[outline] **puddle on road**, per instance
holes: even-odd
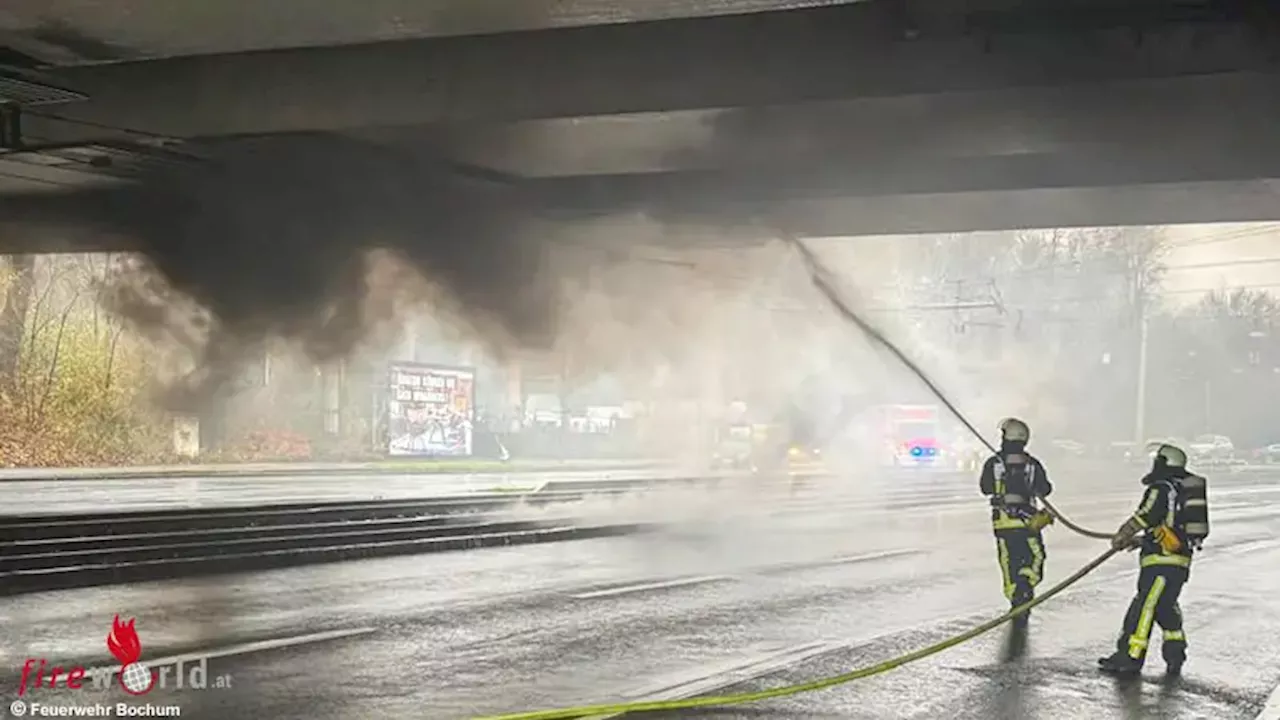
[[[1093,667],[1093,659],[1039,658],[1011,665],[993,665],[955,670],[987,679],[990,685],[971,694],[975,702],[965,704],[965,711],[956,717],[1009,717],[1010,706],[1022,706],[1036,710],[1024,717],[1051,717],[1064,719],[1135,718],[1173,718],[1179,720],[1252,720],[1257,711],[1257,699],[1250,694],[1221,684],[1198,680],[1193,676],[1169,680],[1150,667],[1141,679],[1120,680],[1103,675]]]

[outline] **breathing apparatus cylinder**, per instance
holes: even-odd
[[[1207,494],[1207,481],[1205,477],[1191,474],[1181,480],[1184,497],[1182,511],[1184,529],[1189,541],[1194,547],[1199,548],[1208,536],[1210,531]]]
[[[1162,443],[1155,451],[1154,462],[1157,468],[1163,466],[1183,470],[1185,474],[1179,480],[1182,497],[1178,511],[1180,516],[1179,520],[1188,541],[1193,547],[1199,548],[1210,533],[1207,494],[1207,478],[1186,471],[1187,457],[1185,452],[1174,446]]]

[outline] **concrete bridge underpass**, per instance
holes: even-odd
[[[234,183],[236,158],[251,154],[309,155],[310,167],[343,175],[351,165],[425,187],[458,189],[481,208],[518,205],[534,216],[563,220],[645,211],[662,218],[760,223],[816,235],[1278,219],[1274,178],[1280,177],[1280,143],[1273,130],[1280,106],[1276,23],[1249,3],[1098,0],[1041,5],[1000,0],[832,2],[650,3],[614,0],[609,11],[545,13],[494,2],[488,15],[445,1],[390,35],[371,31],[360,15],[344,16],[347,33],[313,16],[272,34],[250,29],[272,11],[247,4],[240,20],[166,27],[166,17],[138,9],[127,24],[80,10],[17,2],[0,35],[8,64],[0,89],[5,127],[0,165],[0,247],[6,250],[125,248],[129,238],[91,230],[106,214],[144,210],[159,195],[198,193],[221,182]],[[33,30],[61,11],[60,34]]]

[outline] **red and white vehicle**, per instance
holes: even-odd
[[[886,450],[888,463],[896,467],[933,467],[942,465],[944,453],[941,438],[940,408],[936,405],[902,405],[879,405],[878,412],[880,429]]]

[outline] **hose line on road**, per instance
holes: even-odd
[[[593,705],[479,717],[472,720],[566,720],[646,712],[667,711],[742,704],[795,695],[824,689],[884,673],[955,647],[992,630],[1059,594],[1103,564],[1120,551],[1109,549],[1071,575],[1031,601],[969,630],[931,645],[879,663],[840,674],[797,684],[757,691],[734,694],[659,701],[646,701]]]
[[[1059,583],[1029,602],[969,630],[931,645],[876,664],[837,675],[802,683],[753,692],[672,700],[632,702],[583,706],[482,717],[474,720],[566,720],[644,712],[667,711],[742,704],[812,692],[884,673],[955,647],[997,628],[1066,590],[1120,551],[1109,549]],[[923,382],[931,393],[984,445],[995,455],[998,451],[959,410],[923,370],[873,326],[854,312],[835,289],[830,273],[798,238],[789,235],[785,238],[797,251],[805,262],[810,278],[815,286],[841,317],[891,353]],[[1087,529],[1071,521],[1047,500],[1042,498],[1047,510],[1067,528],[1083,536],[1096,539],[1111,539],[1111,534]]]
[[[1052,515],[1066,527],[1076,533],[1082,536],[1094,539],[1109,540],[1113,537],[1112,533],[1097,531],[1088,529],[1073,522],[1064,515],[1046,498],[1040,498]]]
[[[874,342],[885,348],[923,383],[926,387],[973,436],[995,455],[999,454],[997,449],[968,419],[928,375],[896,345],[874,326],[855,312],[836,289],[832,274],[808,247],[796,236],[787,233],[783,238],[793,246],[804,262],[810,280],[842,319],[852,324]],[[1066,517],[1047,499],[1041,498],[1049,512],[1067,528],[1083,536],[1095,539],[1110,539],[1113,534],[1088,529],[1073,522]]]

